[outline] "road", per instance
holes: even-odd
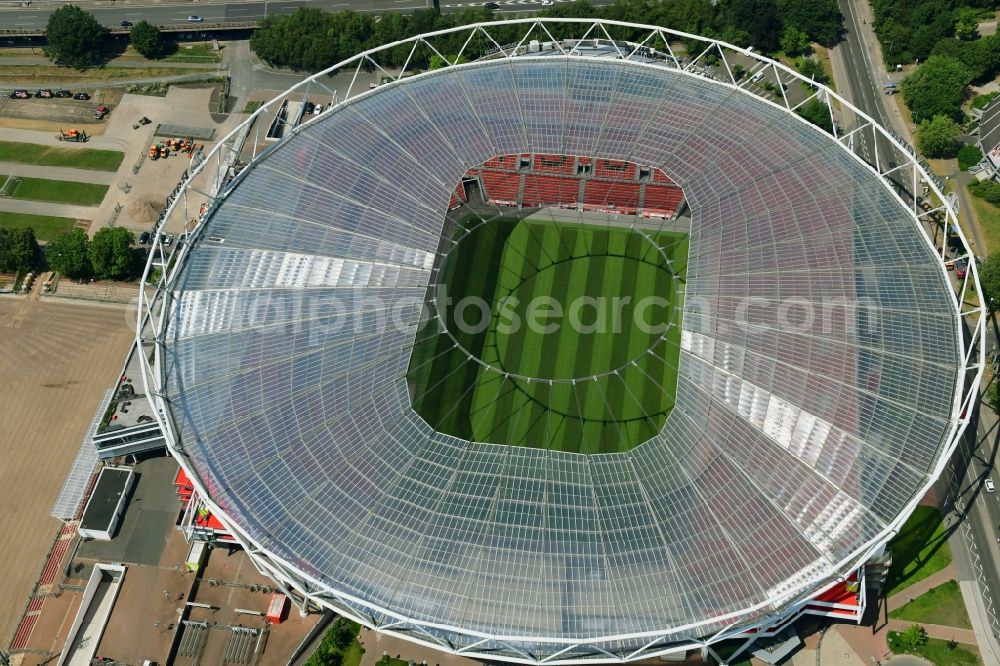
[[[847,68],[846,95],[856,106],[875,120],[880,126],[900,132],[899,123],[886,109],[883,100],[884,95],[882,87],[886,80],[884,64],[876,61],[871,49],[866,46],[865,33],[870,27],[856,9],[854,0],[838,0],[845,19],[844,39],[837,47]],[[860,144],[858,151],[868,161],[874,165],[876,149],[883,170],[896,166],[895,151],[888,140],[877,134],[873,142],[872,133],[860,132],[856,135]]]
[[[103,26],[116,27],[123,21],[135,22],[145,20],[155,25],[190,25],[194,32],[200,25],[257,21],[267,16],[293,13],[297,9],[306,5],[305,0],[292,0],[253,2],[162,4],[156,3],[144,4],[123,0],[119,2],[112,0],[112,4],[102,3],[98,6],[85,6]],[[26,7],[20,2],[0,1],[0,21],[6,28],[23,29],[36,29],[45,27],[50,12],[63,3],[33,1]],[[429,0],[309,0],[309,6],[334,11],[349,9],[362,12],[383,13],[390,11],[410,11],[430,6]],[[536,10],[541,9],[543,0],[496,0],[500,7],[499,13]],[[440,4],[444,11],[481,6],[482,2],[446,2]],[[202,18],[201,22],[188,21],[188,17],[193,15]],[[599,0],[596,4],[610,4],[611,0]],[[553,0],[557,2],[567,2],[571,0]]]

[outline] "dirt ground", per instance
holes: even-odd
[[[97,306],[39,301],[30,297],[0,297],[0,341],[4,347],[0,357],[0,403],[3,415],[0,436],[0,529],[17,546],[0,548],[0,588],[5,592],[0,607],[0,644],[6,645],[14,630],[60,524],[48,515],[104,390],[113,384],[132,338],[131,320],[135,313],[119,306]]]
[[[88,101],[80,101],[69,99],[0,99],[0,127],[16,129],[56,132],[63,128],[72,127],[85,130],[90,136],[100,136],[105,132],[108,125],[108,121],[96,121],[93,116],[93,110],[101,103],[115,109],[123,97],[123,90],[115,88],[99,88],[93,92],[92,98]]]

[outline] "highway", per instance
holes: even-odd
[[[110,28],[118,27],[123,20],[133,22],[145,20],[155,25],[189,26],[196,32],[200,25],[257,21],[268,16],[293,13],[297,8],[307,5],[305,0],[270,1],[262,2],[155,4],[146,5],[126,2],[84,7],[103,25]],[[0,3],[0,22],[5,28],[24,29],[44,29],[50,12],[63,3],[33,1],[26,7],[10,2]],[[349,9],[361,12],[383,13],[391,11],[411,11],[429,6],[429,0],[309,0],[309,6],[334,11]],[[496,0],[500,6],[499,13],[537,10],[542,8],[542,0]],[[441,3],[442,11],[459,10],[466,7],[482,6],[482,2],[446,2]],[[192,14],[204,20],[200,22],[187,21]],[[609,4],[611,0],[602,0],[593,4]],[[567,2],[570,0],[553,0],[557,2]]]

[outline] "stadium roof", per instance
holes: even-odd
[[[777,104],[667,63],[587,57],[585,48],[574,54],[499,58],[432,71],[352,96],[256,160],[217,201],[164,286],[172,294],[159,337],[166,346],[158,361],[172,446],[237,533],[298,589],[377,624],[443,647],[517,659],[625,658],[762,620],[846,574],[889,537],[938,473],[953,444],[968,383],[956,296],[914,214],[872,169],[836,140]],[[464,172],[495,155],[522,152],[592,155],[657,166],[683,186],[692,217],[677,401],[661,434],[624,454],[589,456],[465,441],[434,432],[410,408],[405,374],[451,193]],[[364,299],[377,299],[405,325],[380,326]]]

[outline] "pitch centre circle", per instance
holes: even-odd
[[[655,352],[671,322],[673,302],[668,295],[659,296],[650,292],[657,279],[656,273],[667,270],[657,252],[645,258],[604,253],[573,256],[542,266],[526,275],[512,288],[499,294],[493,309],[488,338],[496,347],[494,363],[499,371],[535,381],[569,382],[590,380],[618,371],[647,354]]]

